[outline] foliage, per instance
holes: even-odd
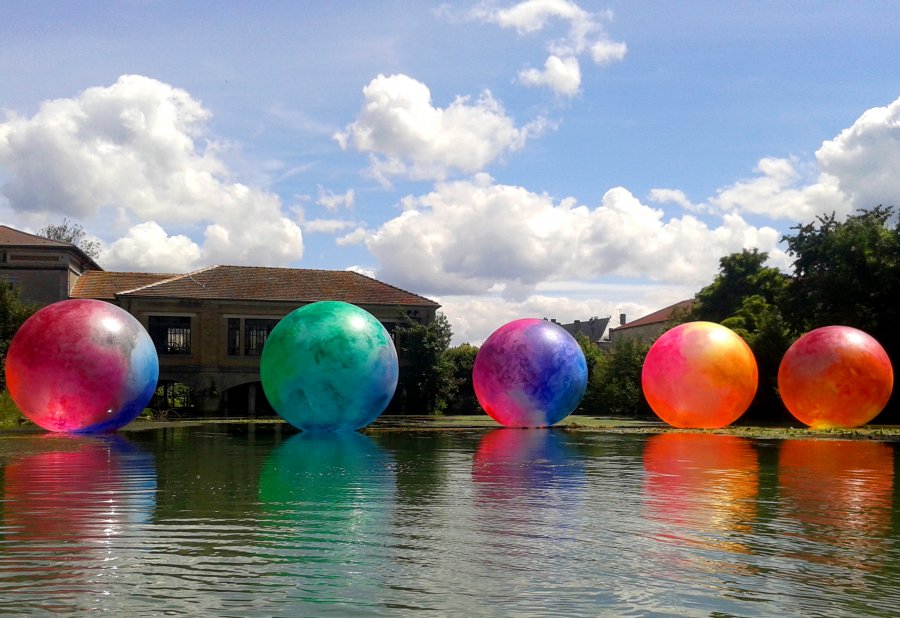
[[[100,252],[100,242],[87,239],[85,231],[81,225],[64,218],[62,224],[50,224],[40,230],[38,234],[49,239],[74,245],[81,249],[88,257],[95,260],[99,258]]]
[[[727,319],[740,314],[742,320],[753,320],[755,315],[753,307],[744,307],[746,300],[754,296],[755,307],[767,306],[772,307],[777,306],[787,283],[787,277],[776,268],[763,266],[768,259],[768,254],[755,249],[745,250],[720,258],[720,270],[712,283],[703,288],[696,294],[694,304],[688,315],[692,320],[703,320],[720,323]],[[752,324],[747,324],[750,332],[755,330]]]
[[[37,306],[23,303],[20,298],[15,288],[0,281],[0,370],[0,388],[5,388],[5,368],[6,354],[10,343],[15,334],[24,321],[37,310]]]
[[[451,381],[450,376],[452,369],[444,355],[452,338],[452,331],[449,321],[444,314],[439,312],[432,323],[425,325],[410,320],[395,330],[396,344],[401,362],[400,375],[397,392],[391,404],[390,412],[405,414],[440,414],[449,398],[448,393]]]
[[[819,217],[816,222],[794,227],[796,234],[785,236],[789,254],[794,257],[794,273],[784,307],[786,318],[795,331],[802,332],[826,325],[837,324],[852,326],[867,332],[896,354],[900,349],[898,345],[900,310],[897,300],[900,296],[900,224],[896,221],[893,208],[880,206],[868,211],[861,211],[840,223],[833,215]]]
[[[650,346],[640,341],[628,339],[618,342],[610,352],[604,352],[594,345],[585,337],[577,337],[578,341],[584,351],[588,367],[588,386],[579,411],[586,414],[620,416],[644,416],[653,415],[644,398],[641,385],[641,375],[643,363]]]
[[[0,427],[11,427],[18,426],[26,420],[15,404],[7,389],[4,388],[0,393]]]
[[[444,400],[443,413],[453,415],[467,415],[484,413],[475,396],[472,377],[474,363],[479,347],[465,343],[458,346],[450,348],[444,353],[444,359],[449,369],[449,383],[442,393]]]

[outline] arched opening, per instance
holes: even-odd
[[[195,395],[193,390],[189,385],[179,382],[169,380],[159,382],[155,392],[148,406],[153,411],[153,415],[161,419],[167,418],[171,416],[189,416],[195,414]]]
[[[227,417],[246,418],[273,418],[278,416],[266,398],[260,381],[241,384],[225,390],[222,394],[221,410]]]

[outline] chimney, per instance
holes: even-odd
[[[620,326],[624,326],[627,322],[627,318],[625,313],[620,313],[619,320]]]

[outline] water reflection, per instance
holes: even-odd
[[[354,431],[330,434],[297,434],[277,447],[265,462],[259,478],[259,502],[266,514],[260,555],[271,565],[279,569],[271,573],[282,578],[289,595],[296,600],[305,601],[336,595],[374,599],[387,557],[381,551],[389,531],[396,486],[391,458],[369,438]]]
[[[502,429],[492,430],[482,438],[473,457],[472,470],[475,513],[475,532],[485,545],[476,559],[492,565],[522,571],[542,568],[547,565],[536,564],[534,559],[541,555],[551,556],[564,549],[566,543],[574,541],[573,515],[580,506],[585,484],[585,470],[583,461],[569,443],[570,438],[562,431],[550,429]],[[542,551],[549,545],[555,546],[549,552]]]
[[[3,468],[3,499],[2,522],[3,551],[0,555],[0,582],[5,591],[27,592],[31,588],[39,589],[42,582],[65,580],[74,584],[83,582],[90,575],[92,586],[101,589],[103,577],[115,577],[116,558],[114,544],[142,536],[152,520],[156,502],[156,474],[153,455],[137,448],[121,435],[83,436],[52,434],[38,437],[12,439],[5,446],[13,444],[15,453]],[[47,595],[45,609],[53,606],[52,595]]]
[[[803,559],[826,564],[849,567],[868,571],[879,567],[889,545],[885,538],[891,533],[893,510],[894,474],[894,450],[885,443],[856,440],[785,440],[780,447],[778,479],[785,514],[801,524],[801,537],[808,542],[803,547]]]
[[[725,435],[685,433],[667,433],[650,437],[645,445],[643,460],[645,472],[643,504],[647,518],[663,525],[656,535],[661,553],[672,549],[674,560],[687,560],[704,567],[696,552],[682,555],[678,552],[683,549],[712,549],[744,554],[751,551],[741,537],[751,531],[751,525],[757,514],[756,502],[759,490],[759,466],[757,454],[751,442],[743,438]],[[711,560],[707,568],[718,569],[723,565]]]

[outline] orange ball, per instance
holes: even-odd
[[[681,324],[663,334],[651,347],[644,362],[642,372],[642,387],[649,405],[662,420],[676,428],[720,428],[729,425],[742,415],[752,402],[758,383],[758,370],[754,355],[744,340],[730,329],[715,323],[698,321]]]
[[[890,360],[882,346],[872,337],[863,331],[848,326],[827,326],[808,332],[797,340],[786,352],[779,367],[778,384],[782,400],[793,416],[803,423],[815,429],[857,427],[870,421],[882,410],[889,400],[893,385],[893,372]]]

